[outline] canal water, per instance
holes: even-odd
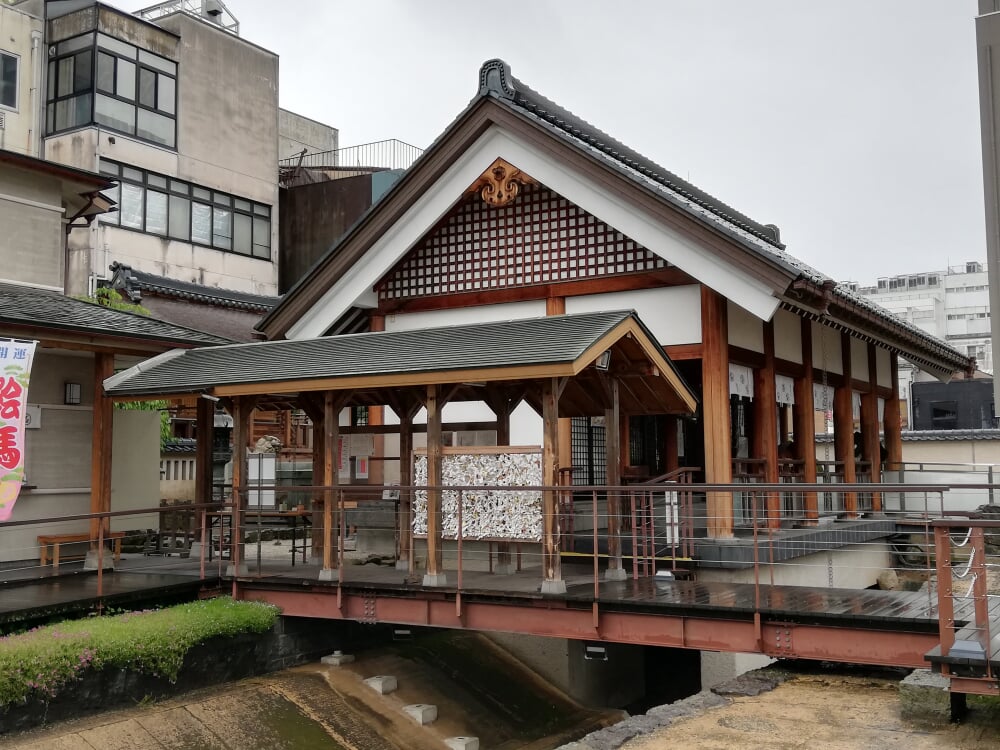
[[[448,632],[425,635],[411,641],[394,642],[372,651],[359,653],[355,662],[338,668],[317,663],[188,694],[168,701],[146,703],[138,696],[136,707],[57,725],[19,736],[0,738],[1,746],[25,750],[59,750],[63,748],[165,748],[185,750],[413,750],[440,750],[449,736],[477,736],[483,749],[553,748],[621,718],[621,712],[592,710],[578,706],[481,635]],[[437,705],[438,720],[422,727],[404,713],[403,706],[416,703]],[[362,681],[376,675],[395,675],[399,689],[383,697]]]

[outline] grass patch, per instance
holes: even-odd
[[[33,697],[50,698],[56,696],[61,688],[87,670],[114,667],[166,678],[172,682],[176,680],[188,649],[212,637],[264,632],[271,628],[280,613],[276,607],[256,602],[236,602],[226,596],[213,599],[187,603],[159,610],[149,610],[63,622],[0,638],[0,706],[22,703]]]

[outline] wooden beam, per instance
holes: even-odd
[[[762,366],[754,371],[754,447],[753,454],[764,461],[764,482],[775,485],[779,480],[777,445],[778,428],[777,419],[774,347],[774,321],[766,321],[763,326],[764,352]],[[766,522],[769,528],[778,529],[781,525],[780,494],[771,492],[765,494]]]
[[[414,572],[414,559],[412,541],[412,496],[409,490],[401,489],[399,503],[399,542],[398,561],[405,563],[407,571],[411,576]],[[413,483],[413,415],[407,411],[399,415],[399,462],[400,484],[401,488],[411,487]]]
[[[856,483],[856,470],[854,446],[853,411],[853,393],[851,385],[851,349],[850,336],[842,332],[841,337],[842,365],[844,376],[840,385],[835,388],[834,403],[835,457],[842,467],[843,482],[851,484]],[[857,493],[850,492],[843,495],[844,508],[850,518],[857,517]]]
[[[703,347],[702,370],[702,397],[705,467],[705,480],[710,483],[729,484],[732,480],[731,429],[730,421],[727,301],[722,295],[703,285],[701,289],[701,318]],[[730,493],[708,492],[707,497],[707,533],[710,538],[731,538],[733,534],[733,505]]]
[[[441,519],[442,497],[441,487],[443,482],[442,457],[441,403],[439,386],[435,384],[427,385],[425,404],[427,416],[427,555],[424,585],[445,585],[446,579],[443,569],[443,559]]]
[[[546,298],[546,316],[566,314],[566,300],[565,296],[551,296]]]
[[[812,340],[812,322],[806,318],[800,318],[801,344],[803,367],[801,375],[794,380],[795,402],[793,413],[793,428],[795,448],[795,457],[803,462],[803,482],[815,485],[817,477],[815,430],[814,379]],[[805,494],[804,503],[806,520],[810,523],[817,523],[819,514],[817,493],[810,492]]]
[[[323,568],[320,573],[320,579],[332,580],[332,571],[334,567],[333,551],[334,509],[335,501],[338,506],[337,522],[339,528],[340,494],[335,488],[339,485],[339,472],[338,467],[340,434],[339,429],[339,416],[344,404],[335,392],[328,391],[323,394],[323,485],[328,488],[324,492],[323,515]],[[338,558],[342,553],[342,547],[338,544]]]
[[[621,458],[622,454],[620,396],[619,381],[613,377],[608,377],[607,382],[610,399],[610,406],[605,412],[606,484],[611,488],[621,487]],[[606,497],[606,502],[608,545],[608,569],[606,575],[609,580],[622,580],[626,577],[622,564],[621,531],[622,498],[617,489],[608,489]]]
[[[886,462],[888,467],[894,470],[898,470],[903,461],[901,431],[902,424],[898,372],[898,355],[894,352],[890,352],[890,358],[891,396],[886,400],[884,416],[884,431],[886,447]]]
[[[114,355],[106,352],[95,352],[94,357],[94,391],[92,417],[91,492],[90,513],[106,512],[110,510],[114,406],[112,401],[104,395],[103,381],[114,374]],[[100,531],[103,527],[105,537],[110,530],[110,518],[91,520],[90,528],[92,549],[96,544]]]
[[[207,399],[199,398],[196,405],[196,432],[195,495],[196,503],[207,503],[212,502],[213,478],[213,452],[215,403]]]
[[[231,561],[233,575],[238,576],[244,572],[241,566],[245,564],[245,547],[243,542],[244,516],[248,502],[248,496],[245,486],[248,476],[247,451],[251,416],[255,405],[255,398],[251,396],[237,396],[232,399],[231,414],[233,421],[232,490],[231,495],[232,521],[233,527]]]
[[[863,438],[864,456],[870,465],[870,481],[874,483],[881,481],[881,454],[880,427],[878,421],[877,369],[876,348],[874,344],[868,344],[867,349],[869,391],[862,395],[861,414],[861,425]],[[872,492],[872,511],[880,514],[882,507],[882,493]]]
[[[381,301],[379,310],[381,314],[459,308],[534,300],[560,298],[693,284],[697,283],[694,279],[676,267],[652,271],[544,284],[443,295],[426,296]]]
[[[673,361],[695,360],[703,358],[703,346],[700,342],[693,344],[668,345],[663,347],[665,354]]]
[[[566,587],[561,575],[561,562],[559,540],[557,490],[547,488],[543,493],[543,532],[542,555],[544,578],[542,586],[542,593],[565,593]],[[559,475],[557,458],[559,454],[558,405],[558,395],[561,390],[561,385],[558,378],[546,378],[542,383],[543,451],[543,485],[553,489],[558,483]]]

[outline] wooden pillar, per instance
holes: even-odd
[[[572,424],[570,418],[561,418],[559,422],[559,449],[558,460],[561,471],[561,479],[560,483],[569,486],[573,485],[572,466]],[[547,297],[546,302],[546,316],[566,314],[566,297]]]
[[[204,398],[198,398],[196,408],[196,438],[195,487],[195,502],[203,504],[213,502],[213,455],[215,402]]]
[[[608,566],[605,576],[608,580],[624,580],[627,576],[622,564],[621,531],[622,497],[618,489],[621,485],[621,459],[622,447],[621,434],[620,391],[619,382],[616,377],[608,376],[607,381],[609,404],[605,411],[606,483],[609,488],[606,495]]]
[[[325,443],[323,409],[322,403],[315,398],[315,394],[300,394],[299,404],[311,421],[312,451],[312,473],[311,486],[318,487],[325,485],[324,469]],[[322,516],[325,499],[324,493],[314,490],[311,503],[312,511],[312,547],[311,554],[317,557],[322,555],[323,549]]]
[[[378,486],[385,484],[385,466],[384,462],[385,452],[385,436],[379,432],[372,436],[373,440],[373,453],[369,461],[369,471],[368,484]],[[368,407],[368,424],[373,426],[384,425],[385,421],[384,407],[380,405]],[[383,332],[385,328],[385,316],[372,312],[369,318],[369,328],[371,332]]]
[[[702,360],[702,397],[705,467],[705,478],[708,483],[729,484],[732,480],[731,429],[729,399],[727,302],[725,298],[702,284],[701,291]],[[733,534],[733,505],[731,493],[709,491],[706,495],[707,505],[707,533],[710,538],[731,538]]]
[[[878,390],[876,348],[874,344],[868,344],[867,349],[869,391],[862,396],[861,417],[864,451],[864,456],[870,465],[870,482],[875,483],[881,482],[881,457],[880,430],[878,418]],[[872,492],[872,512],[880,513],[882,502],[881,493]]]
[[[510,446],[510,418],[512,410],[511,401],[502,393],[491,399],[490,405],[496,416],[497,446]],[[493,570],[496,575],[509,575],[515,573],[515,567],[511,559],[510,542],[499,542],[497,546],[497,562]]]
[[[815,484],[817,479],[815,431],[814,376],[812,341],[812,323],[809,319],[801,318],[801,345],[803,368],[801,377],[796,378],[794,385],[795,393],[795,402],[793,414],[793,426],[795,450],[795,457],[803,462],[803,483]],[[818,493],[808,492],[804,496],[805,516],[808,523],[813,524],[819,520]]]
[[[94,389],[92,419],[92,448],[90,513],[110,512],[112,451],[114,407],[112,400],[104,396],[103,381],[114,374],[114,355],[110,353],[98,352],[94,354]],[[99,533],[103,527],[105,538],[110,530],[110,518],[99,519],[93,518],[90,523],[91,549],[96,548]]]
[[[332,391],[325,391],[323,395],[323,439],[322,468],[324,492],[323,513],[323,566],[319,574],[319,580],[333,580],[334,560],[333,549],[333,537],[335,529],[339,527],[339,521],[342,502],[340,493],[336,491],[339,481],[338,463],[340,430],[339,414],[344,402]],[[339,544],[337,548],[338,558],[343,553]]]
[[[841,334],[841,341],[843,378],[834,393],[835,458],[840,463],[844,483],[856,483],[856,470],[854,449],[853,404],[851,349],[850,337],[846,334]],[[857,514],[857,495],[853,492],[844,493],[844,508],[849,517],[854,518]]]
[[[443,554],[441,534],[442,482],[442,419],[441,410],[443,406],[439,385],[427,385],[425,405],[427,416],[427,557],[425,574],[423,580],[425,586],[446,586],[446,576],[443,570]]]
[[[404,567],[411,576],[414,572],[414,559],[412,541],[412,520],[411,516],[412,494],[407,488],[413,486],[413,411],[403,408],[400,410],[399,457],[400,491],[399,506],[399,549],[397,569]]]
[[[779,480],[777,446],[778,434],[775,375],[774,328],[772,320],[763,323],[764,357],[764,366],[754,370],[754,456],[764,461],[763,482],[775,485]],[[780,528],[781,520],[780,495],[773,492],[765,493],[766,523],[771,528]]]
[[[884,430],[886,449],[886,464],[889,469],[898,470],[902,464],[903,458],[901,435],[901,407],[898,374],[898,356],[896,352],[890,352],[890,373],[892,394],[886,401],[884,415]]]
[[[542,593],[559,594],[566,592],[566,586],[561,576],[561,563],[558,532],[558,498],[556,489],[545,489],[543,493],[543,532],[542,557],[544,578],[541,589]],[[558,483],[559,475],[557,458],[559,454],[558,402],[563,383],[556,378],[546,378],[542,383],[543,453],[542,482],[545,487],[554,488]]]
[[[678,437],[679,421],[677,417],[668,415],[665,419],[664,452],[665,458],[665,468],[667,473],[675,471],[680,467],[680,463],[679,459],[680,449]]]
[[[248,396],[233,396],[231,404],[231,415],[233,419],[232,485],[231,496],[232,526],[232,542],[231,563],[226,575],[246,575],[244,536],[245,514],[248,502],[246,486],[248,474],[247,448],[250,435],[251,421],[256,399]]]

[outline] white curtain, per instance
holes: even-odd
[[[795,403],[794,396],[794,379],[790,377],[781,375],[775,375],[776,400],[778,404],[792,405]]]
[[[752,399],[754,395],[754,381],[752,368],[740,365],[733,364],[729,364],[729,394]]]

